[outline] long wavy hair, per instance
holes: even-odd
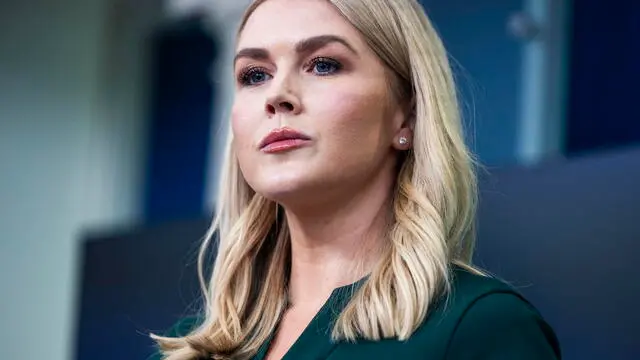
[[[420,4],[415,0],[326,0],[359,31],[368,45],[387,67],[394,94],[398,101],[412,100],[413,148],[400,158],[393,196],[392,220],[388,232],[388,244],[382,258],[336,320],[332,335],[335,341],[350,341],[360,338],[375,340],[386,338],[408,339],[425,319],[436,300],[448,293],[451,285],[451,265],[455,263],[472,269],[471,260],[473,250],[477,189],[473,158],[465,144],[456,88],[445,48]],[[287,288],[290,257],[290,242],[286,218],[281,206],[256,193],[242,176],[229,132],[224,167],[220,182],[216,217],[201,248],[199,259],[199,273],[205,301],[203,320],[198,327],[184,337],[170,338],[153,335],[167,360],[192,360],[200,358],[245,359],[254,355],[274,330],[287,305]],[[212,274],[205,274],[208,250],[217,243],[218,251]],[[256,0],[247,8],[238,31],[240,35],[250,15],[266,0]]]

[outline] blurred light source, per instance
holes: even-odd
[[[508,20],[507,25],[507,29],[510,34],[516,38],[522,40],[529,41],[533,40],[537,37],[541,30],[540,26],[536,20],[529,14],[525,12],[519,12],[511,15]]]

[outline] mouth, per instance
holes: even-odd
[[[270,132],[262,140],[259,145],[260,151],[267,153],[275,153],[289,151],[306,145],[312,139],[309,136],[293,129],[286,127],[275,129]]]

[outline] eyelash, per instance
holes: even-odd
[[[335,68],[334,72],[323,74],[317,74],[320,76],[327,76],[335,73],[341,70],[342,68],[342,64],[336,60],[326,57],[316,57],[312,59],[305,65],[305,68],[311,68],[315,67],[318,63],[325,63],[329,64]]]
[[[263,67],[257,66],[250,66],[243,70],[239,75],[237,79],[238,83],[244,86],[255,86],[255,84],[250,84],[249,81],[251,76],[259,72],[265,72],[266,74],[267,70]]]
[[[304,67],[305,69],[313,71],[313,69],[317,64],[322,63],[327,63],[335,69],[328,73],[317,73],[316,76],[327,76],[332,75],[342,70],[342,64],[336,60],[326,57],[316,57],[307,62]],[[259,66],[250,66],[243,70],[239,75],[237,79],[238,83],[244,86],[255,86],[260,84],[261,82],[257,84],[251,84],[250,81],[251,76],[260,72],[268,73],[266,68]]]

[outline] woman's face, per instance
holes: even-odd
[[[235,98],[232,113],[232,126],[235,150],[243,176],[253,189],[266,197],[284,204],[291,202],[327,201],[335,196],[342,197],[354,195],[381,176],[392,178],[398,146],[398,137],[405,119],[401,106],[392,95],[386,70],[379,58],[368,47],[359,32],[326,1],[268,0],[258,7],[248,20],[238,40],[234,69],[236,80]]]

